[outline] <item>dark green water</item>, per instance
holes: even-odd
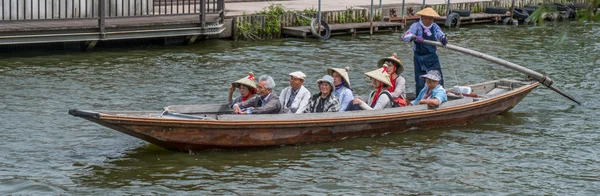
[[[351,139],[337,142],[242,151],[209,151],[192,154],[167,151],[137,139],[67,114],[67,109],[158,110],[167,105],[219,102],[226,99],[226,85],[253,70],[258,75],[268,73],[275,77],[278,91],[286,86],[289,72],[300,70],[308,75],[306,86],[315,93],[317,88],[314,82],[324,74],[327,67],[351,66],[351,77],[355,91],[360,94],[368,93],[368,80],[362,73],[374,69],[376,60],[395,51],[407,66],[403,76],[407,79],[409,91],[414,91],[411,45],[398,42],[398,34],[352,37],[336,37],[327,41],[289,39],[260,42],[234,42],[214,40],[186,47],[123,49],[103,49],[88,53],[25,52],[1,55],[0,68],[0,194],[29,195],[207,195],[367,195],[424,194],[447,195],[451,194],[468,195],[512,194],[519,195],[598,195],[600,183],[600,107],[598,100],[600,85],[600,28],[598,24],[578,25],[566,22],[541,26],[504,26],[498,25],[472,26],[449,33],[451,43],[493,55],[550,75],[556,80],[555,84],[584,102],[583,106],[577,106],[544,87],[539,87],[508,113],[465,126],[412,132],[372,138]],[[439,53],[448,86],[461,85],[501,78],[523,78],[523,75],[479,59],[440,49]]]

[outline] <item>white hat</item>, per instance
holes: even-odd
[[[419,76],[423,78],[428,78],[432,80],[439,81],[441,80],[441,76],[439,72],[440,71],[434,70],[431,70],[427,71],[427,74]]]
[[[328,75],[324,75],[321,79],[317,80],[317,82],[318,86],[321,82],[327,82],[331,87],[331,91],[334,91],[335,89],[335,85],[334,85],[332,76]]]
[[[366,75],[387,85],[387,86],[391,86],[392,85],[390,79],[390,77],[386,70],[388,66],[385,63],[382,68],[368,72],[365,73],[365,76]]]
[[[294,77],[300,79],[304,80],[306,76],[305,74],[300,71],[295,71],[297,72],[293,72],[289,74],[289,75]]]

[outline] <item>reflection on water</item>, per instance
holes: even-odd
[[[417,130],[378,137],[351,139],[328,143],[237,151],[219,150],[191,154],[168,151],[140,140],[67,114],[67,110],[73,108],[99,110],[156,110],[168,105],[223,102],[226,98],[226,87],[252,69],[256,75],[271,74],[277,82],[276,91],[283,89],[288,83],[288,73],[299,69],[308,75],[305,86],[312,92],[317,92],[316,80],[322,77],[327,67],[350,67],[350,76],[355,93],[364,95],[370,91],[369,81],[363,73],[375,69],[376,59],[396,53],[404,61],[408,92],[414,91],[411,45],[397,42],[399,34],[351,37],[336,37],[328,41],[288,39],[257,42],[233,42],[222,40],[212,40],[191,46],[182,46],[123,49],[100,49],[90,53],[38,52],[0,55],[0,107],[4,112],[0,113],[0,150],[0,194],[27,195],[128,195],[202,195],[206,194],[281,195],[315,195],[432,194],[436,195],[459,194],[491,195],[512,193],[523,194],[595,195],[600,169],[598,152],[600,137],[599,105],[595,98],[600,86],[598,55],[600,40],[593,24],[549,23],[544,26],[522,26],[480,25],[448,32],[451,43],[493,55],[550,75],[561,88],[584,102],[584,106],[576,106],[545,87],[538,87],[510,112],[464,126],[427,130]],[[521,74],[481,60],[443,49],[438,49],[448,86],[464,85],[502,78],[525,78]],[[568,38],[563,42],[553,41],[566,34]]]

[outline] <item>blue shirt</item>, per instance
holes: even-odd
[[[353,94],[353,93],[350,89],[345,86],[342,86],[340,89],[336,90],[332,93],[339,101],[340,103],[340,107],[339,112],[341,112],[346,111],[348,104],[354,99]]]
[[[447,95],[445,90],[442,86],[438,84],[432,91],[431,95],[427,97],[424,97],[430,87],[426,86],[421,90],[419,94],[415,100],[410,103],[413,105],[418,105],[418,103],[421,99],[428,98],[435,98],[439,100],[440,101],[440,105],[445,102],[447,101]]]
[[[423,23],[420,21],[412,24],[402,37],[402,40],[407,43],[411,43],[411,37],[415,35],[418,36],[422,36],[423,38]],[[445,36],[441,29],[436,23],[431,23],[433,24],[429,27],[433,34],[435,34],[436,39],[439,40]],[[416,47],[413,43],[412,49],[416,51]]]

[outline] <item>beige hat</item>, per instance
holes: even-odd
[[[382,67],[382,66],[385,62],[389,62],[390,61],[395,63],[396,65],[396,74],[400,75],[404,70],[404,67],[401,60],[397,59],[397,55],[396,53],[392,53],[394,54],[390,57],[385,57],[380,59],[377,64],[378,67]],[[388,66],[390,65],[389,63]]]
[[[327,70],[327,74],[331,76],[333,76],[333,73],[334,71],[341,75],[342,77],[345,81],[346,87],[350,88],[349,73],[348,75],[349,67],[345,67],[345,69],[337,68],[328,68]]]
[[[426,8],[416,13],[416,15],[425,16],[433,17],[435,18],[439,18],[440,16],[436,11],[431,8]]]
[[[300,71],[295,71],[297,72],[293,72],[289,74],[289,75],[294,77],[300,79],[304,80],[306,76],[305,74]]]
[[[249,72],[248,76],[238,80],[232,83],[233,86],[237,88],[238,88],[240,84],[256,89],[257,87],[256,78],[255,80],[253,72]]]
[[[391,86],[392,85],[390,79],[390,77],[386,70],[388,66],[387,65],[383,65],[383,67],[373,71],[367,72],[364,74],[366,75],[387,85],[387,86]]]

